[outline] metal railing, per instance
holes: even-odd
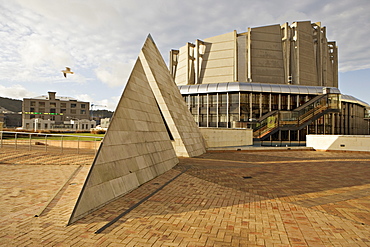
[[[47,152],[74,153],[80,154],[81,153],[96,153],[102,141],[103,137],[88,136],[70,135],[56,134],[34,133],[22,132],[0,131],[0,148],[28,149],[28,151],[34,150]]]
[[[298,108],[291,111],[283,111],[279,110],[271,112],[262,117],[252,126],[254,131],[253,134],[254,138],[262,138],[266,136],[279,128],[294,129],[298,129],[308,123],[316,117],[319,116],[327,111],[338,111],[340,108],[340,94],[326,94],[317,97]]]

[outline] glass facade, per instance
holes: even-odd
[[[211,93],[183,95],[185,101],[195,120],[199,127],[207,127],[232,128],[238,125],[237,123],[248,122],[256,120],[262,116],[272,111],[294,109],[305,103],[314,97],[313,95],[288,95],[284,94],[236,92],[225,92],[223,93]],[[296,104],[299,97],[301,98],[300,104]]]
[[[292,116],[292,110],[304,105],[302,110],[297,109],[300,115],[300,121],[305,118],[310,119],[311,115],[304,116],[316,109],[320,109],[321,105],[338,106],[338,112],[330,112],[310,120],[306,126],[300,129],[294,128],[287,130],[282,129],[273,134],[268,138],[271,140],[288,141],[286,140],[304,141],[307,134],[369,134],[369,128],[364,128],[364,118],[366,111],[364,111],[364,106],[346,102],[341,102],[337,93],[335,97],[330,97],[316,101],[307,105],[306,103],[319,95],[309,94],[297,94],[275,93],[253,92],[219,92],[217,93],[204,93],[183,95],[187,105],[199,127],[230,128],[249,128],[260,118],[269,113],[279,110],[280,114],[285,114]]]

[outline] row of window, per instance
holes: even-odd
[[[58,102],[42,102],[44,101],[38,102],[34,101],[30,101],[30,105],[31,107],[35,107],[37,106],[42,108],[47,106],[47,104],[45,103],[48,103],[48,107],[53,108],[87,108],[87,104],[85,103],[74,103]]]
[[[88,113],[86,112],[88,111],[84,110],[70,109],[68,112],[68,110],[64,108],[60,109],[60,112],[56,111],[58,110],[54,108],[50,108],[48,113],[53,113],[70,114],[79,114],[83,115]],[[36,110],[35,108],[31,107],[30,110],[30,112],[39,113],[46,113],[46,112],[45,108],[39,108]]]
[[[76,129],[80,128],[78,126],[74,126],[71,124],[55,124],[45,123],[42,125],[41,123],[37,123],[35,127],[35,123],[32,123],[32,128],[33,130],[36,126],[37,129],[60,129],[71,128],[69,129],[78,128]],[[81,130],[88,130],[95,127],[94,124],[81,124],[80,127]],[[26,123],[26,129],[30,129],[31,128],[31,124],[30,123]]]
[[[196,123],[201,127],[224,127],[228,128],[241,127],[245,127],[247,122],[255,120],[267,113],[276,110],[292,110],[302,105],[316,96],[316,95],[273,94],[269,93],[237,92],[232,92],[228,93],[219,93],[183,95],[187,105],[193,116]],[[340,128],[340,130],[335,130],[335,133],[351,133],[355,134],[360,133],[364,127],[367,133],[368,126],[364,126],[364,113],[364,107],[351,103],[342,103],[341,113],[338,115],[341,122],[336,121],[333,128]],[[322,123],[318,120],[315,128],[320,128],[314,133],[327,133],[327,131],[320,131]],[[332,123],[326,122],[324,128],[331,128]],[[326,121],[332,121],[327,117]]]
[[[316,95],[297,95],[279,94],[263,93],[233,92],[231,93],[221,93],[207,94],[185,95],[183,96],[189,109],[200,127],[232,127],[234,122],[244,122],[251,121],[258,118],[271,111],[278,110],[292,110],[300,106],[314,97]]]

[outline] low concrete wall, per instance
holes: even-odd
[[[218,147],[222,147],[239,146],[253,145],[253,129],[232,129],[210,128],[199,128],[206,142],[208,148]]]
[[[316,150],[323,150],[328,151],[326,150],[345,151],[363,151],[370,152],[370,135],[306,135],[306,146],[314,148]]]

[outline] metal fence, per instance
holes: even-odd
[[[31,151],[57,152],[62,153],[92,154],[97,152],[103,137],[102,137],[71,135],[56,134],[34,133],[20,132],[0,131],[0,148],[6,148],[21,149]]]

